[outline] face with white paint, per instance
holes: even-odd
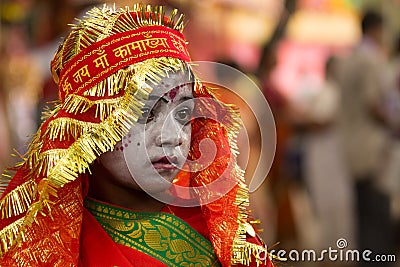
[[[192,90],[193,84],[190,80],[188,72],[174,72],[163,78],[153,90],[143,109],[143,115],[131,129],[128,135],[124,137],[122,141],[117,143],[115,150],[104,154],[100,158],[100,163],[111,175],[112,183],[132,189],[144,190],[148,192],[159,192],[167,189],[184,164],[190,148],[191,132],[190,121],[194,107]]]

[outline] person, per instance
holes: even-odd
[[[349,56],[341,61],[338,70],[338,83],[341,90],[341,97],[338,123],[345,150],[345,159],[348,164],[350,174],[355,184],[355,196],[357,211],[358,245],[359,249],[369,249],[375,253],[389,253],[391,248],[391,235],[390,210],[388,193],[380,187],[383,166],[387,155],[388,127],[385,121],[384,110],[384,99],[385,93],[383,81],[383,73],[385,61],[383,50],[383,19],[380,14],[372,11],[366,11],[361,20],[362,39]],[[368,266],[376,263],[364,263]],[[381,266],[386,266],[383,262]]]
[[[248,203],[248,191],[243,179],[243,171],[236,165],[235,136],[238,130],[238,113],[230,106],[218,101],[209,88],[203,85],[192,71],[185,40],[182,34],[184,22],[175,9],[166,17],[164,7],[138,5],[131,8],[93,8],[74,26],[57,51],[51,64],[52,73],[59,88],[59,103],[50,111],[31,143],[25,160],[15,168],[16,172],[3,193],[0,203],[1,266],[273,266],[265,244],[258,237],[251,223],[246,207]]]
[[[388,123],[390,127],[390,147],[388,153],[387,161],[383,172],[382,179],[385,183],[383,185],[384,187],[390,195],[391,201],[391,211],[393,223],[394,235],[394,247],[396,248],[400,247],[400,239],[398,230],[400,225],[400,167],[398,163],[400,159],[400,119],[398,115],[400,111],[400,34],[398,34],[394,41],[393,50],[389,63],[386,67],[385,78],[386,91],[384,108]]]
[[[356,240],[353,236],[354,230],[354,202],[352,193],[352,185],[345,162],[343,158],[343,148],[337,128],[337,120],[338,108],[340,101],[340,90],[335,79],[337,58],[330,56],[325,63],[325,79],[313,92],[309,92],[301,107],[302,126],[303,172],[304,181],[309,195],[316,219],[318,237],[315,241],[318,247],[322,249],[330,246],[336,242],[340,238],[345,237],[348,243],[354,246]],[[332,188],[336,189],[333,193]]]

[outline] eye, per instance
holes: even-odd
[[[175,119],[180,123],[184,125],[188,123],[190,121],[192,114],[192,110],[188,107],[184,107],[180,109],[175,113]]]
[[[154,117],[154,113],[153,113],[152,109],[148,108],[149,107],[145,107],[143,108],[142,109],[142,114],[138,121],[140,123],[144,124],[151,121]]]

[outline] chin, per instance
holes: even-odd
[[[157,176],[149,177],[145,180],[147,181],[141,182],[137,182],[137,183],[142,190],[148,193],[160,193],[167,190],[171,187],[172,179],[173,181],[174,177],[170,178],[169,176],[165,177],[163,174],[163,176],[159,175],[161,176],[155,175]]]

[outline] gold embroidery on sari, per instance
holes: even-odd
[[[111,206],[88,199],[84,202],[86,207],[115,242],[140,251],[155,258],[169,266],[191,266],[195,267],[212,266],[221,266],[215,254],[211,243],[197,232],[185,222],[176,216],[167,213],[157,212],[135,212]]]

